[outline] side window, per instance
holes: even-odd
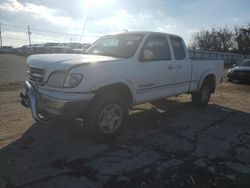
[[[181,38],[177,37],[170,37],[172,46],[173,47],[174,55],[176,60],[182,60],[184,59],[186,55],[184,45],[183,47],[183,42]]]
[[[140,60],[143,61],[158,61],[167,60],[171,60],[171,56],[170,52],[169,45],[165,36],[152,36],[148,38],[143,47],[140,56]],[[150,58],[145,57],[145,56],[149,56],[145,54],[149,54]]]

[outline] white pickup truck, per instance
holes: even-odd
[[[105,138],[115,136],[122,130],[126,123],[128,116],[128,112],[133,106],[141,103],[148,102],[180,94],[187,93],[192,95],[192,102],[197,106],[205,106],[208,102],[217,85],[222,81],[223,75],[223,61],[219,60],[212,61],[200,60],[194,61],[190,60],[185,44],[181,37],[171,34],[152,32],[128,32],[119,34],[104,36],[99,39],[87,50],[85,54],[53,54],[33,55],[28,57],[27,62],[27,67],[28,79],[26,82],[26,93],[21,95],[23,105],[31,107],[33,117],[36,121],[43,122],[48,122],[55,119],[80,117],[84,119],[86,123],[97,137]]]

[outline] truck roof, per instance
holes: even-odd
[[[181,38],[183,38],[179,36],[174,34],[160,32],[150,31],[127,31],[129,32],[125,32],[112,34],[111,35],[127,34],[143,34],[147,35],[154,34],[159,34],[173,36]]]

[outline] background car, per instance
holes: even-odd
[[[13,50],[12,46],[3,46],[1,47],[0,48],[0,53],[7,54],[8,53],[12,53],[13,51]]]
[[[242,61],[239,65],[232,68],[228,70],[227,77],[229,81],[233,81],[234,80],[250,82],[250,59],[246,59]]]

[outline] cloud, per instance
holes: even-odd
[[[157,31],[162,32],[168,32],[168,31],[176,29],[178,27],[175,25],[167,24],[161,27],[157,27]]]
[[[234,17],[233,20],[234,22],[238,22],[239,20],[239,18],[238,17]]]
[[[187,29],[187,32],[192,34],[193,33],[199,32],[201,30],[197,29]]]
[[[120,9],[112,14],[112,15],[106,18],[102,18],[93,20],[89,19],[86,28],[96,32],[107,34],[105,33],[112,33],[123,32],[125,28],[126,29],[130,31],[144,31],[146,30],[151,31],[170,32],[168,31],[174,32],[177,27],[176,22],[176,20],[167,16],[163,16],[161,12],[155,13],[150,12],[148,11],[132,12],[122,9]],[[157,17],[161,17],[161,19],[156,19]]]
[[[49,22],[59,26],[76,26],[78,23],[71,18],[72,17],[60,15],[60,11],[56,9],[49,8],[45,6],[41,5],[38,5],[30,3],[22,3],[17,0],[8,0],[8,1],[2,4],[0,4],[0,10],[2,11],[6,11],[15,13],[20,14],[24,14],[35,17],[36,18],[41,18],[46,20]]]
[[[6,0],[5,3],[0,4],[0,12],[4,11],[5,16],[8,24],[10,17],[12,20],[12,25],[20,25],[20,23],[24,25],[31,25],[32,37],[34,43],[42,42],[60,40],[67,43],[72,37],[72,40],[78,42],[80,37],[79,36],[63,35],[59,35],[38,31],[40,30],[35,30],[36,27],[42,30],[49,30],[51,31],[80,34],[84,24],[84,20],[80,17],[74,18],[69,15],[71,11],[65,11],[69,8],[51,8],[48,0],[47,4],[41,5],[37,3],[40,1],[34,1],[38,4],[31,2],[24,2],[20,0]],[[99,5],[96,10],[100,11],[94,11],[94,6],[92,11],[97,13],[95,14],[89,14],[83,37],[81,41],[84,42],[93,42],[97,37],[102,35],[123,32],[125,28],[131,31],[153,31],[174,33],[182,35],[182,31],[183,33],[185,25],[175,18],[171,17],[164,11],[158,10],[152,11],[145,8],[141,7],[139,11],[132,10],[128,10],[123,7],[117,7],[108,13],[106,8],[104,12]],[[13,14],[17,14],[14,17]],[[51,38],[47,38],[48,35]],[[10,16],[6,16],[10,14]]]

